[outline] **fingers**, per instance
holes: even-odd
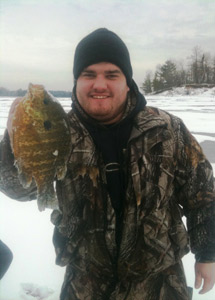
[[[203,286],[199,293],[200,294],[204,294],[211,290],[213,288],[214,284],[213,280],[211,280],[207,278],[205,278]]]
[[[196,272],[195,284],[195,288],[198,289],[201,287],[202,283],[202,277],[200,273]]]
[[[195,284],[195,288],[197,289],[201,287],[203,280],[203,285],[201,290],[200,290],[199,294],[203,294],[208,292],[208,291],[212,289],[215,283],[215,263],[196,263],[195,266],[195,273],[196,277]]]

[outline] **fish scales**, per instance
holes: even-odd
[[[20,183],[26,188],[30,186],[33,177],[37,185],[37,197],[39,210],[43,210],[47,207],[52,208],[57,208],[57,200],[53,185],[53,182],[56,176],[60,181],[65,176],[68,157],[70,150],[70,143],[71,139],[68,120],[65,112],[60,104],[51,94],[46,91],[42,85],[36,85],[30,84],[27,93],[16,105],[12,114],[12,126],[8,128],[11,144],[15,159],[15,164],[18,168]]]

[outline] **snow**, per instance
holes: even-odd
[[[52,289],[48,288],[45,286],[41,286],[30,283],[22,283],[21,285],[22,291],[22,295],[23,299],[36,299],[34,298],[41,299],[41,300],[44,299],[50,298],[48,297],[54,293],[54,292]]]
[[[2,194],[1,193],[0,209],[1,213],[0,224],[0,235],[2,240],[9,246],[13,253],[14,258],[8,271],[1,281],[0,290],[0,300],[16,300],[23,299],[17,297],[24,293],[20,284],[35,284],[53,289],[56,297],[52,299],[58,299],[60,290],[64,275],[65,269],[55,265],[55,255],[54,248],[52,244],[53,225],[50,221],[50,216],[51,210],[47,210],[41,213],[38,210],[36,201],[22,203],[11,199]]]
[[[211,88],[203,87],[205,88],[196,88],[182,87],[179,87],[175,88],[171,89],[173,90],[168,90],[163,92],[157,95],[160,96],[162,96],[161,95],[166,97],[167,96],[193,96],[210,97],[215,97],[215,87]]]
[[[14,257],[13,261],[8,271],[1,281],[0,288],[0,300],[19,300],[23,299],[30,300],[36,299],[53,300],[58,300],[65,270],[66,269],[55,265],[55,255],[52,243],[53,226],[50,221],[51,210],[46,210],[42,213],[38,211],[37,205],[36,201],[22,203],[11,199],[0,193],[0,238],[9,246],[13,253]],[[200,143],[209,141],[215,144],[215,89],[205,89],[190,91],[189,97],[183,88],[178,89],[171,93],[166,92],[161,95],[151,95],[146,97],[149,106],[155,106],[163,109],[182,118],[187,126],[191,131]],[[0,136],[2,136],[5,128],[9,108],[14,98],[6,97],[0,97]],[[193,255],[189,253],[183,260],[188,285],[194,287],[194,259]],[[193,300],[215,300],[215,288],[208,293],[200,296],[194,288]],[[67,112],[70,108],[72,102],[69,98],[58,98]],[[215,170],[215,159],[211,161],[213,169]]]

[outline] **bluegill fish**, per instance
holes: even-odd
[[[27,93],[23,98],[19,99],[12,112],[8,114],[13,118],[8,125],[8,130],[12,149],[14,154],[15,164],[18,170],[19,179],[24,188],[28,188],[32,182],[33,177],[37,186],[37,201],[39,210],[42,211],[46,208],[56,209],[58,205],[57,199],[53,184],[56,176],[58,180],[62,180],[66,174],[67,168],[67,162],[70,150],[70,133],[67,115],[59,102],[50,93],[46,91],[42,85],[36,85],[30,84]]]

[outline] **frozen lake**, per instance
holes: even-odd
[[[45,286],[53,290],[53,295],[42,298],[49,300],[55,300],[59,299],[59,294],[64,274],[64,269],[55,265],[55,256],[52,244],[52,237],[53,227],[49,220],[50,214],[49,209],[41,213],[38,211],[36,202],[22,203],[9,199],[0,192],[0,238],[13,250],[14,259],[7,273],[1,281],[0,290],[0,300],[42,299],[41,298],[24,295],[23,291],[21,287],[21,283],[30,283],[41,286]],[[182,96],[178,95],[173,97],[161,96],[150,96],[146,97],[149,106],[156,106],[178,116],[183,119],[186,125],[201,144],[215,170],[215,96]],[[5,128],[9,108],[14,98],[6,98],[0,97],[0,136],[2,136]],[[189,254],[183,259],[188,285],[193,287],[194,283],[194,259],[192,254]],[[215,288],[210,292],[201,296],[194,290],[193,300],[215,300]],[[70,108],[72,102],[69,98],[58,98],[67,112]]]

